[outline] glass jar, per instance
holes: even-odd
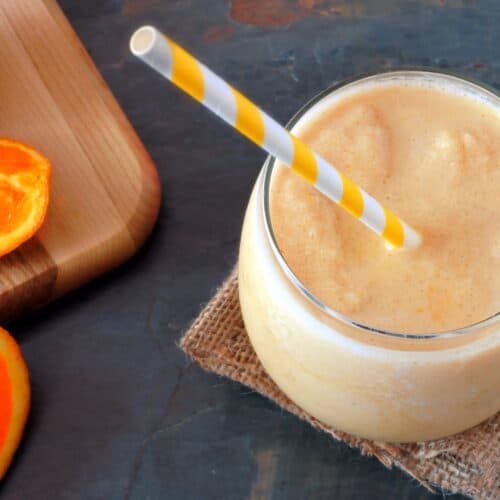
[[[500,313],[474,325],[456,330],[429,334],[389,332],[360,324],[322,303],[299,281],[283,256],[274,236],[269,207],[270,186],[275,160],[268,157],[256,183],[247,208],[241,239],[239,263],[239,293],[244,322],[254,349],[268,374],[290,399],[314,417],[336,429],[367,438],[395,442],[408,442],[435,439],[462,431],[479,423],[500,410]],[[381,73],[334,86],[321,93],[304,106],[289,123],[288,128],[294,132],[325,106],[370,86],[396,82],[417,82],[423,85],[438,85],[479,99],[500,110],[500,99],[495,92],[483,86],[448,74],[414,70]]]

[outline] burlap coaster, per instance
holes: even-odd
[[[334,438],[360,450],[362,454],[374,456],[389,468],[395,465],[408,473],[429,489],[435,487],[481,499],[500,500],[500,413],[475,428],[453,437],[430,442],[397,445],[357,438],[324,425],[300,409],[285,396],[264,371],[250,343],[244,327],[239,304],[237,275],[234,270],[179,343],[182,349],[207,370],[226,376],[259,392],[315,427],[329,434]]]

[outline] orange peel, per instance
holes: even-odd
[[[31,147],[20,142],[9,139],[0,139],[0,256],[7,254],[32,237],[39,229],[45,218],[49,201],[51,164],[45,157]]]
[[[30,406],[30,387],[28,371],[18,345],[5,329],[0,328],[0,479],[4,476],[10,464],[19,445],[25,426]]]

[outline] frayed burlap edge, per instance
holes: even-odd
[[[362,454],[375,457],[387,467],[397,466],[412,476],[428,489],[436,487],[456,493],[461,493],[478,499],[495,500],[500,499],[500,413],[475,428],[455,436],[430,442],[406,444],[392,444],[361,439],[326,426],[300,409],[284,395],[265,372],[252,347],[245,330],[239,306],[237,272],[233,271],[181,340],[180,347],[206,370],[228,377],[245,385],[267,397],[282,407],[330,435],[334,438],[360,450]]]

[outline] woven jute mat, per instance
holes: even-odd
[[[202,312],[180,342],[181,348],[205,369],[230,378],[243,384],[260,393],[313,426],[354,448],[358,448],[363,455],[374,456],[387,467],[397,466],[412,476],[428,489],[439,488],[452,492],[465,494],[477,499],[500,500],[500,413],[472,429],[452,437],[423,443],[401,444],[392,444],[361,439],[326,426],[299,408],[285,396],[265,372],[251,345],[244,326],[239,303],[237,274],[234,270]]]

